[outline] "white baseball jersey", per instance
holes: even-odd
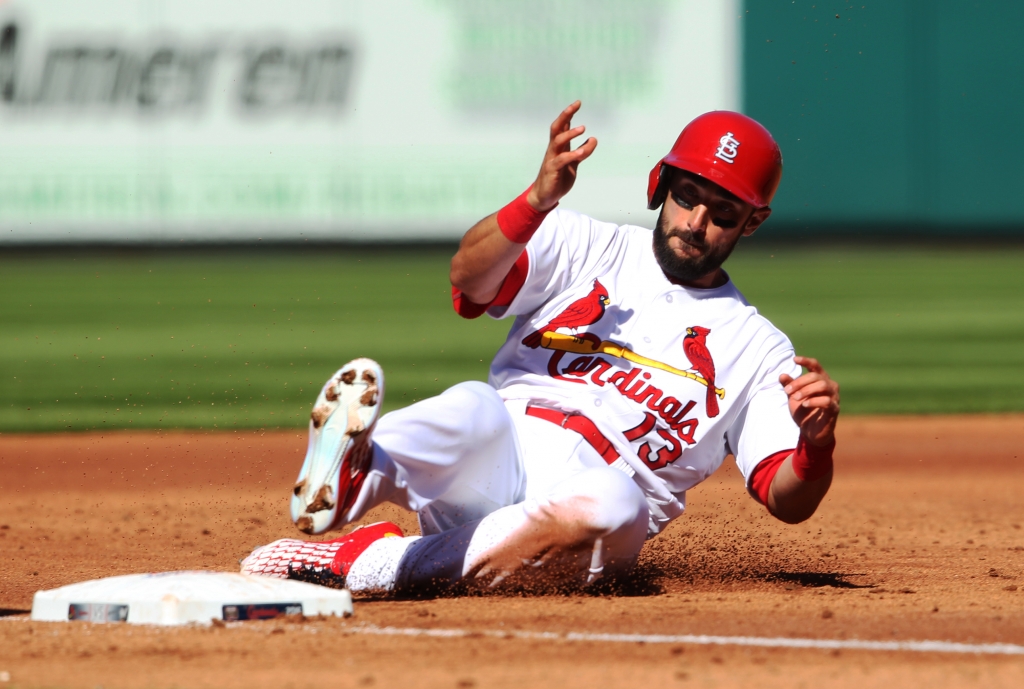
[[[493,317],[517,316],[508,337],[491,365],[489,381],[506,401],[527,400],[590,418],[619,455],[612,464],[629,473],[648,497],[653,534],[685,510],[685,492],[711,475],[731,452],[747,482],[757,464],[769,456],[796,447],[799,431],[788,410],[788,400],[779,381],[780,374],[800,375],[790,340],[749,305],[731,281],[715,289],[698,289],[675,285],[666,278],[653,253],[650,229],[603,223],[571,211],[556,209],[546,217],[501,292],[515,295],[506,306],[489,306],[487,313]]]

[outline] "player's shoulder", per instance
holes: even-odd
[[[626,225],[622,225],[594,218],[576,210],[558,206],[548,214],[548,218],[555,225],[565,231],[575,230],[600,234],[630,234],[635,230],[642,230],[642,228]]]
[[[761,342],[771,349],[781,348],[792,350],[793,346],[788,336],[768,318],[759,311],[756,306],[750,303],[730,276],[723,295],[733,302],[738,317],[737,321],[742,324],[743,330],[747,332],[748,336]]]
[[[616,256],[621,260],[625,254],[636,248],[650,245],[650,230],[630,225],[622,225],[597,219],[572,209],[557,207],[546,218],[541,231],[547,233],[547,238],[540,240],[553,246],[560,244],[565,246],[577,257],[587,256],[591,258]]]

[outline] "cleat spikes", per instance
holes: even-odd
[[[313,513],[331,509],[335,504],[332,499],[331,490],[328,485],[323,485],[317,493],[313,501],[307,507],[308,512]]]
[[[357,498],[372,462],[372,435],[384,397],[384,375],[377,363],[361,357],[346,364],[328,380],[314,404],[310,416],[308,450],[291,498],[291,518],[298,528],[307,534],[319,534],[344,525],[350,517],[350,511]]]
[[[334,410],[330,405],[321,405],[314,408],[311,414],[311,418],[314,428],[320,428]]]
[[[299,581],[336,589],[345,589],[345,576],[333,573],[329,568],[320,568],[309,565],[304,565],[297,567],[288,565],[287,579]]]

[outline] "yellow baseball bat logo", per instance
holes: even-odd
[[[590,340],[555,332],[547,332],[542,335],[541,346],[548,349],[580,354],[602,354],[623,359],[652,368],[662,370],[678,376],[689,378],[707,387],[709,383],[703,377],[691,371],[682,370],[638,354],[629,349],[610,341],[605,340],[596,345]],[[714,387],[714,392],[720,399],[724,400],[725,392],[723,388]]]

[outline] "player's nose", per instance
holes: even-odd
[[[694,206],[689,215],[688,222],[688,226],[691,231],[697,232],[701,232],[705,231],[708,223],[709,213],[707,207],[702,204]]]

